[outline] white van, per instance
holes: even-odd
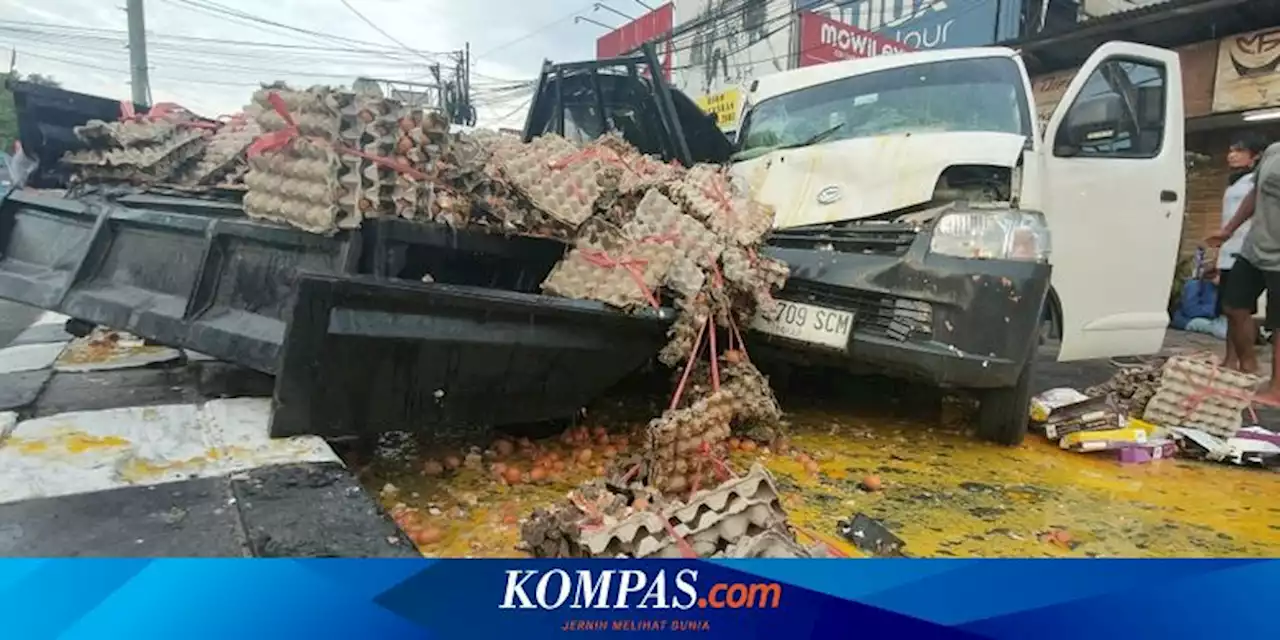
[[[778,317],[758,317],[753,326],[782,356],[803,362],[867,366],[889,373],[977,391],[982,404],[981,434],[1012,445],[1025,436],[1030,375],[1043,318],[1061,335],[1060,360],[1154,353],[1160,349],[1168,322],[1167,304],[1181,233],[1185,196],[1184,123],[1180,63],[1175,51],[1115,41],[1098,48],[1078,72],[1041,134],[1027,71],[1016,50],[1002,48],[934,50],[831,63],[774,74],[755,80],[747,94],[732,171],[778,212],[770,251],[791,266],[792,277],[781,295],[786,303]]]

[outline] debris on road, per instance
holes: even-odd
[[[1031,399],[1031,410],[1030,417],[1033,423],[1046,423],[1056,410],[1088,400],[1089,396],[1071,388],[1054,388],[1038,394]]]
[[[900,557],[905,555],[903,551],[906,543],[895,535],[880,522],[862,513],[858,513],[849,520],[837,522],[837,530],[839,534],[851,542],[860,550],[875,556],[884,557]]]
[[[824,553],[821,547],[807,549],[799,544],[788,526],[773,475],[757,464],[744,476],[728,480],[713,489],[695,492],[688,500],[666,499],[637,482],[627,487],[611,487],[597,480],[575,489],[560,503],[535,511],[521,528],[522,548],[536,557],[556,558],[581,557],[685,558],[738,557],[813,557]]]
[[[1121,368],[1110,380],[1101,384],[1085,389],[1084,394],[1089,397],[1108,396],[1112,397],[1120,409],[1129,415],[1141,416],[1150,400],[1155,394],[1160,382],[1162,360],[1156,363]]]
[[[1231,437],[1243,425],[1243,412],[1250,407],[1254,393],[1262,381],[1261,377],[1227,369],[1206,358],[1195,358],[1181,356],[1171,358],[1162,366],[1159,386],[1143,412],[1144,420],[1157,424],[1197,428],[1220,437]]]

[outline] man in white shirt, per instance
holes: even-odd
[[[1255,173],[1257,161],[1267,146],[1267,141],[1259,136],[1247,134],[1234,141],[1229,150],[1227,161],[1230,172],[1227,189],[1224,194],[1221,214],[1223,227],[1227,226],[1242,204],[1255,187]],[[1235,231],[1220,247],[1217,264],[1219,275],[1217,310],[1219,316],[1223,315],[1222,299],[1227,288],[1231,272],[1252,222],[1248,220]],[[1223,366],[1239,370],[1241,363],[1235,344],[1239,340],[1233,333],[1232,328],[1236,324],[1229,324]],[[1246,307],[1252,314],[1257,312],[1256,301]],[[1251,346],[1256,336],[1249,336],[1244,338]]]

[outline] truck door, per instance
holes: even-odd
[[[1110,42],[1097,49],[1073,79],[1046,126],[1042,202],[1052,233],[1053,285],[1062,307],[1062,342],[1059,360],[1154,353],[1161,348],[1168,322],[1167,307],[1181,235],[1185,195],[1184,128],[1181,71],[1177,52],[1125,42]]]

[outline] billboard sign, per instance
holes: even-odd
[[[676,24],[693,26],[679,37],[680,62],[672,78],[672,84],[695,100],[707,100],[749,86],[752,80],[764,75],[786,70],[791,67],[794,22],[791,3],[766,0],[681,0],[676,5]],[[725,123],[721,128],[730,129]]]
[[[799,13],[799,38],[800,44],[798,66],[802,67],[843,60],[873,57],[907,51],[912,49],[893,39],[808,11]]]
[[[620,57],[634,52],[647,42],[661,40],[657,50],[666,79],[670,79],[673,65],[674,47],[670,37],[673,28],[675,11],[673,3],[668,3],[639,17],[613,31],[598,38],[596,43],[597,59]]]
[[[862,0],[857,2],[822,0],[797,0],[801,8],[817,12],[825,16],[892,39],[914,49],[948,48],[987,45],[1017,36],[1022,0]]]

